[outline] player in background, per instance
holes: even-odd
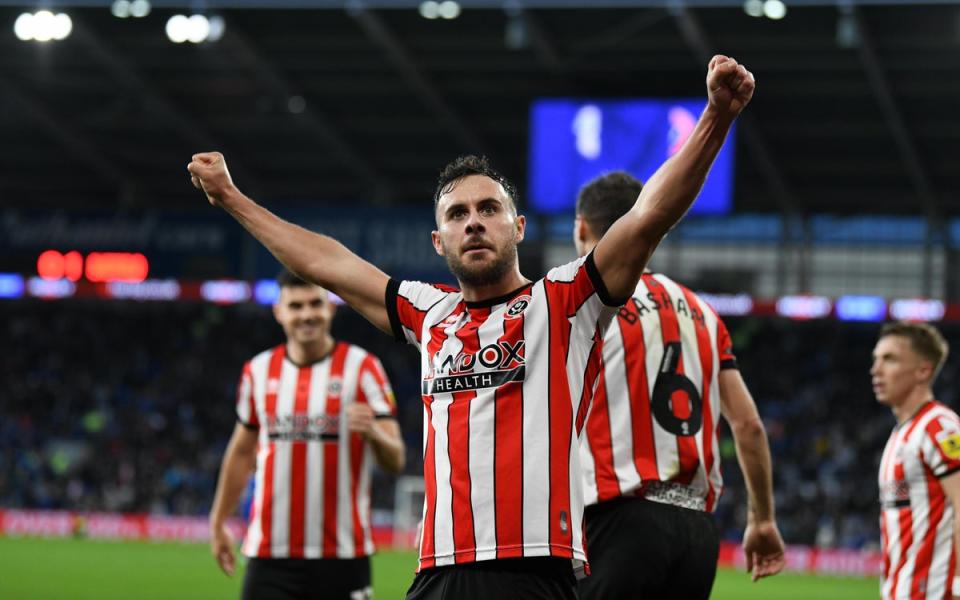
[[[880,520],[884,562],[880,593],[884,600],[960,600],[960,580],[957,569],[957,549],[960,542],[960,419],[955,412],[933,398],[932,384],[947,358],[948,344],[938,330],[928,324],[897,322],[884,325],[874,349],[870,373],[875,396],[878,402],[890,408],[897,422],[883,452],[878,477],[881,509]]]
[[[294,272],[336,293],[379,328],[414,345],[421,353],[424,424],[425,507],[419,569],[407,599],[576,598],[573,567],[585,560],[582,536],[582,489],[577,442],[590,398],[599,338],[605,319],[632,293],[652,251],[693,202],[735,118],[753,97],[754,77],[733,59],[716,55],[707,67],[708,104],[688,142],[657,171],[632,210],[611,228],[591,255],[550,271],[546,277],[532,283],[519,272],[516,247],[524,237],[525,219],[517,214],[515,188],[484,161],[471,156],[451,163],[444,171],[434,197],[437,227],[431,241],[459,281],[460,289],[392,279],[330,237],[316,234],[285,222],[242,194],[233,184],[221,154],[196,154],[188,167],[194,185],[204,191],[210,204],[224,208]]]
[[[241,551],[249,558],[241,596],[247,600],[294,600],[318,597],[347,600],[368,600],[372,595],[369,556],[374,552],[370,518],[371,463],[375,461],[388,472],[401,473],[406,454],[396,417],[393,393],[379,360],[361,348],[334,339],[329,333],[335,309],[326,290],[284,271],[278,279],[280,295],[272,310],[286,337],[286,343],[258,354],[244,365],[236,402],[237,423],[223,458],[216,493],[210,514],[211,550],[221,569],[228,575],[235,573],[234,542],[225,524],[235,509],[251,472],[255,472],[255,488],[250,522]]]
[[[730,425],[748,492],[748,521],[743,544],[748,569],[755,580],[778,572],[784,567],[784,546],[775,521],[769,448],[762,421],[738,370],[727,328],[710,306],[690,290],[664,276],[647,271],[603,339],[603,366],[586,426],[587,440],[581,447],[586,508],[585,519],[592,575],[580,581],[580,596],[585,600],[680,598],[692,600],[709,598],[717,568],[719,536],[712,514],[722,489],[719,455],[718,422],[721,414]],[[644,186],[628,173],[614,172],[595,179],[580,191],[573,237],[579,256],[587,255],[617,219],[629,209]]]

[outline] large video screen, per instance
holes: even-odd
[[[653,99],[611,100],[545,99],[534,102],[531,109],[529,202],[534,211],[546,214],[573,213],[579,188],[593,178],[608,171],[624,170],[645,181],[671,156],[677,152],[692,132],[706,101],[697,97],[671,100]],[[726,214],[732,209],[734,134],[732,130],[691,212],[698,214]]]

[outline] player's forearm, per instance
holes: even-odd
[[[672,229],[688,210],[699,193],[712,165],[723,145],[734,119],[730,116],[721,114],[709,104],[701,116],[692,134],[677,153],[661,166],[645,184],[636,204],[630,213],[638,223],[637,227],[643,240],[655,244]]]
[[[285,221],[251,199],[234,187],[222,197],[222,206],[249,232],[267,248],[278,260],[292,271],[307,280],[338,293],[337,287],[343,277],[337,271],[337,267],[351,252],[333,238],[307,230],[295,224]]]
[[[772,466],[767,437],[761,420],[757,417],[745,421],[741,424],[732,427],[739,462],[747,486],[750,516],[759,521],[770,521],[774,519],[774,503],[772,487]]]
[[[405,446],[399,432],[386,431],[375,425],[369,439],[377,464],[386,471],[395,474],[401,473],[405,465]]]
[[[283,264],[302,278],[332,291],[381,330],[390,333],[391,329],[385,303],[385,293],[388,277],[377,267],[359,257],[334,238],[313,232],[281,219],[233,187],[220,198],[221,205],[246,229],[256,238]]]
[[[701,117],[694,131],[679,152],[662,165],[644,186],[634,206],[612,226],[599,242],[594,252],[595,263],[603,278],[605,285],[612,298],[624,298],[632,292],[657,246],[666,234],[684,215],[698,194],[713,162],[720,150],[733,120],[708,106]]]
[[[224,457],[221,467],[214,499],[209,517],[209,521],[212,528],[216,528],[220,526],[233,514],[236,509],[250,474],[254,471],[255,454],[240,453],[230,446]]]

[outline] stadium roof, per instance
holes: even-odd
[[[459,19],[421,19],[414,2],[395,0],[356,2],[207,0],[227,22],[221,41],[198,45],[170,43],[163,31],[168,18],[193,3],[155,0],[153,13],[142,19],[113,18],[107,2],[46,2],[69,12],[75,28],[67,40],[45,44],[20,42],[13,34],[13,24],[26,3],[0,0],[0,202],[5,206],[142,209],[203,203],[188,183],[184,167],[195,150],[222,149],[241,188],[262,198],[282,202],[428,202],[437,171],[457,153],[484,152],[522,186],[525,179],[529,102],[541,96],[702,96],[705,63],[715,51],[735,56],[757,75],[758,93],[739,129],[736,209],[766,212],[959,214],[960,175],[960,5],[948,2],[919,5],[791,0],[783,20],[749,17],[738,2],[590,2],[590,8],[563,8],[581,3],[560,0],[490,1],[464,1]],[[230,7],[267,5],[299,8],[266,10]],[[596,8],[620,4],[633,8]]]

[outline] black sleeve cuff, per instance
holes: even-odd
[[[731,369],[739,369],[737,361],[734,357],[720,362],[720,370]]]
[[[629,295],[621,299],[612,298],[603,281],[602,277],[597,268],[592,251],[586,257],[585,265],[587,273],[601,302],[607,306],[612,307],[621,307],[630,299]]]
[[[396,341],[406,343],[406,338],[404,334],[397,307],[399,292],[400,282],[390,277],[386,286],[385,293],[385,305],[393,334]]]
[[[391,414],[375,414],[374,417],[377,420],[384,420],[389,419],[396,420],[395,416]]]
[[[237,414],[237,422],[247,429],[253,431],[258,431],[260,426],[253,424],[243,421]]]
[[[956,466],[952,468],[951,468],[944,472],[935,476],[939,479],[941,479],[950,475],[958,471],[960,471],[960,466]]]

